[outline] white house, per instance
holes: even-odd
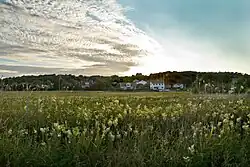
[[[81,87],[84,88],[89,88],[91,84],[89,84],[91,83],[87,81],[83,83]]]
[[[136,82],[137,85],[141,84],[142,85],[146,85],[148,83],[146,81],[142,80],[140,81],[136,81]]]
[[[173,85],[173,88],[179,89],[183,89],[184,88],[184,84],[177,83]]]
[[[150,81],[150,89],[153,90],[157,90],[161,91],[165,89],[165,83],[161,81]]]

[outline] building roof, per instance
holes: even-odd
[[[165,82],[158,80],[152,80],[154,81],[150,81],[150,83],[155,84],[161,84]]]

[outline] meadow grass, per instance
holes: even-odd
[[[215,166],[247,166],[250,162],[250,99],[242,96],[230,96],[222,95],[210,96],[192,95],[188,93],[155,93],[142,92],[138,93],[102,92],[2,92],[0,96],[0,166],[89,166],[127,166],[131,167],[138,166],[202,166],[206,167]]]

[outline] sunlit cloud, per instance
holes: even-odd
[[[108,73],[121,73],[128,70],[132,66],[137,65],[136,57],[147,55],[147,47],[150,46],[150,38],[144,32],[139,29],[129,20],[124,15],[125,9],[114,0],[100,1],[99,0],[85,1],[65,1],[53,0],[38,2],[27,0],[10,0],[1,5],[1,22],[0,43],[5,45],[4,54],[0,55],[4,59],[15,60],[18,62],[8,62],[3,64],[11,66],[22,66],[65,69],[69,71],[73,69],[86,69],[86,71],[99,71],[100,66],[93,65],[102,65],[102,71],[108,71]]]

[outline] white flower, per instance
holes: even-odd
[[[44,128],[40,128],[40,131],[43,133],[45,133],[46,129]]]
[[[122,116],[119,112],[118,117],[118,118],[122,119]]]
[[[8,134],[11,135],[12,133],[12,129],[9,129]]]
[[[242,118],[240,117],[236,119],[236,120],[239,124]]]
[[[120,139],[121,137],[122,136],[118,133],[116,136],[117,139]]]
[[[56,129],[59,125],[58,123],[53,123],[53,125]]]
[[[116,127],[118,124],[118,119],[117,118],[113,121],[113,125]]]
[[[70,130],[65,131],[65,135],[66,133],[69,138],[72,134]]]
[[[246,124],[241,127],[245,130],[248,130],[249,129],[249,125]]]
[[[42,142],[41,145],[44,146],[47,144],[44,142]]]
[[[233,121],[229,121],[231,122],[229,123],[232,128],[234,126],[234,122]]]
[[[109,135],[110,140],[113,141],[115,140],[115,136],[111,133],[113,132],[110,132]]]
[[[189,162],[190,161],[190,157],[186,156],[188,157],[183,157],[183,158],[185,162]]]
[[[124,132],[124,136],[127,137],[128,133],[126,132]]]
[[[195,151],[194,146],[194,144],[189,147],[188,148],[188,149],[192,155]]]
[[[110,128],[106,128],[104,132],[105,133],[109,132],[110,130]]]
[[[232,120],[234,117],[234,115],[232,115],[231,118]]]
[[[138,130],[134,130],[134,134],[137,135],[138,135],[139,131],[138,133]]]
[[[215,117],[217,116],[217,113],[215,112],[213,112],[212,116]]]
[[[223,123],[226,123],[224,124],[229,123],[229,120],[225,118],[223,121]]]

